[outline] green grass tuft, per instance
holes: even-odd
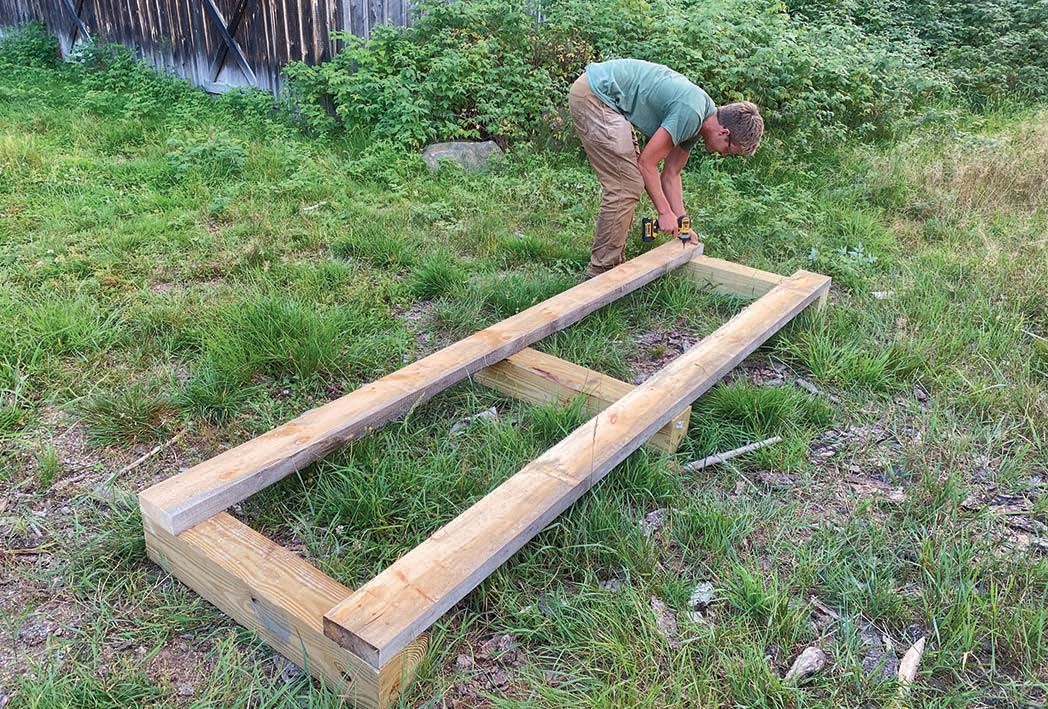
[[[155,386],[133,384],[128,387],[96,394],[82,405],[81,411],[88,429],[89,440],[95,445],[116,445],[152,441],[165,437],[170,433],[173,415],[173,406],[169,398],[157,390]]]
[[[413,296],[421,298],[436,298],[442,296],[456,294],[464,289],[467,279],[467,274],[464,269],[445,254],[429,254],[413,269],[408,281],[408,289]]]
[[[531,271],[527,273],[516,272],[493,274],[480,279],[480,291],[486,303],[493,308],[500,317],[508,317],[547,299],[569,288],[577,283],[577,278],[545,271]]]
[[[236,376],[206,364],[194,372],[181,388],[174,400],[176,405],[189,417],[199,417],[213,424],[220,425],[236,417],[253,395],[256,388],[245,384]]]
[[[306,302],[272,296],[251,298],[218,309],[207,326],[202,339],[204,373],[197,374],[196,386],[204,388],[195,393],[208,406],[206,399],[228,399],[234,385],[247,383],[257,373],[273,378],[294,377],[306,380],[321,374],[360,381],[388,367],[405,345],[402,331],[383,321],[379,309],[339,307],[316,309]]]
[[[41,449],[36,455],[37,471],[37,481],[38,487],[42,490],[48,490],[59,476],[61,472],[61,465],[60,454],[57,448],[52,445],[48,445]]]

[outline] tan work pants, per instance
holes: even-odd
[[[626,118],[595,96],[584,74],[572,86],[569,93],[569,108],[575,128],[591,164],[603,188],[590,262],[586,270],[587,275],[596,275],[614,267],[623,261],[626,241],[635,209],[645,188],[638,166],[639,150],[633,128]]]

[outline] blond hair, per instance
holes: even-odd
[[[751,155],[758,149],[764,130],[764,123],[757,106],[753,103],[744,101],[730,104],[720,107],[718,111],[719,121],[721,125],[729,130],[731,143],[739,146],[743,155]]]

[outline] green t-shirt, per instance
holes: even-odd
[[[598,98],[622,114],[649,139],[661,126],[669,132],[674,144],[690,151],[698,139],[701,123],[715,113],[716,106],[707,93],[680,74],[660,64],[634,59],[618,59],[589,65],[585,69],[589,85]]]

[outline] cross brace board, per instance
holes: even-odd
[[[825,303],[830,278],[802,271],[785,277],[702,256],[702,247],[685,249],[670,242],[286,424],[139,493],[148,556],[290,659],[359,706],[387,708],[410,680],[427,647],[426,630],[437,618],[637,448],[663,434],[667,451],[676,447],[673,427],[693,401],[814,300]],[[222,511],[471,375],[519,399],[534,401],[563,401],[581,393],[593,418],[355,592]],[[678,267],[684,276],[717,290],[757,301],[640,386],[635,387],[525,347]],[[523,387],[516,378],[522,371],[529,378]],[[547,377],[550,368],[565,376]]]
[[[513,398],[533,404],[569,404],[580,398],[583,413],[590,417],[603,410],[633,390],[634,386],[600,373],[531,348],[526,349],[474,374],[473,380]],[[654,450],[669,453],[674,453],[687,432],[691,409],[688,405],[649,439],[647,445]]]

